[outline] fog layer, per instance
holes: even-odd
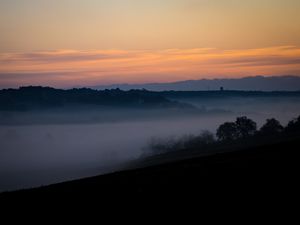
[[[151,137],[166,137],[174,135],[195,134],[199,133],[203,130],[215,131],[220,124],[226,121],[233,121],[238,116],[248,116],[257,122],[259,126],[268,118],[274,117],[278,119],[285,125],[290,120],[300,114],[300,98],[281,98],[255,99],[234,98],[220,100],[180,99],[204,109],[198,113],[179,113],[164,110],[152,112],[148,110],[141,111],[127,110],[94,111],[101,120],[91,117],[91,111],[80,111],[80,118],[90,117],[88,120],[70,119],[74,112],[57,112],[13,113],[7,112],[1,113],[0,128],[0,191],[11,190],[38,186],[110,172],[120,169],[124,163],[137,158],[143,154],[143,149]],[[210,113],[206,110],[213,110],[220,113]],[[231,111],[222,114],[222,110]]]

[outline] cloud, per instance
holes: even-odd
[[[59,50],[57,51],[40,52],[18,53],[4,53],[0,56],[2,61],[7,63],[14,62],[40,62],[48,64],[49,63],[80,61],[101,60],[110,59],[114,59],[128,57],[128,53],[123,51],[115,51],[111,50],[109,51],[86,51],[64,50]]]
[[[87,51],[63,50],[44,52],[10,53],[0,53],[0,86],[15,86],[35,84],[59,86],[82,85],[87,85],[130,82],[130,83],[149,82],[162,82],[189,79],[229,77],[247,76],[260,74],[267,75],[274,75],[287,74],[300,75],[300,48],[293,46],[280,46],[276,47],[253,49],[231,50],[223,50],[212,48],[184,49],[151,50],[137,51],[105,50],[91,50]]]

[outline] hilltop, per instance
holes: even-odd
[[[159,94],[143,90],[137,90],[123,91],[119,89],[106,90],[100,91],[86,88],[65,90],[48,87],[32,86],[27,87],[21,87],[18,89],[8,89],[0,90],[0,110],[20,110],[43,109],[85,105],[94,106],[126,107],[149,107],[153,108],[158,107],[180,107],[187,106],[187,104],[181,104],[167,99]]]
[[[210,79],[190,80],[167,83],[157,83],[135,84],[125,84],[103,85],[93,86],[90,88],[102,90],[106,89],[119,88],[123,90],[138,89],[146,89],[152,91],[171,91],[169,90],[178,91],[201,91],[218,90],[222,87],[226,90],[234,90],[247,91],[251,90],[258,91],[300,91],[300,76],[275,76],[271,77],[257,76],[252,77],[215,79]]]
[[[96,90],[88,88],[72,89],[65,90],[63,89],[56,89],[51,87],[31,86],[26,87],[21,87],[17,89],[6,89],[0,90],[0,110],[26,110],[39,109],[64,108],[77,106],[108,107],[143,108],[149,108],[153,109],[158,108],[169,108],[192,109],[196,107],[186,102],[180,102],[180,98],[187,98],[194,97],[206,99],[210,99],[212,98],[219,99],[231,97],[300,97],[300,91],[276,91],[272,92],[262,91],[240,91],[236,90],[204,91],[151,91],[144,89],[140,90],[136,89],[125,91],[118,88],[114,89]]]

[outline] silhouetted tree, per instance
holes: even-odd
[[[216,133],[218,140],[223,141],[230,141],[234,140],[238,138],[238,132],[237,128],[236,123],[232,122],[227,122],[219,126],[218,130],[217,128],[217,133]]]
[[[284,129],[284,128],[280,123],[279,121],[273,118],[271,119],[267,119],[266,122],[261,128],[259,132],[260,134],[265,135],[272,135],[277,134],[283,131]]]
[[[241,138],[246,138],[255,134],[257,127],[256,123],[252,120],[246,117],[238,117],[235,122],[227,122],[221,125],[218,129],[216,134],[219,140],[222,141],[230,141],[235,140]]]
[[[224,142],[235,142],[241,145],[248,144],[250,143],[247,140],[244,144],[245,137],[246,138],[253,136],[252,138],[248,140],[259,143],[263,140],[264,141],[270,141],[271,139],[265,137],[264,135],[270,135],[272,139],[274,137],[271,135],[283,133],[284,128],[279,121],[273,118],[267,119],[265,124],[261,128],[258,133],[256,123],[252,120],[246,117],[238,117],[235,122],[226,122],[219,126],[217,130],[216,135],[219,141]],[[215,135],[209,131],[205,131],[198,135],[185,135],[181,137],[177,138],[172,137],[163,139],[157,138],[152,138],[147,149],[151,151],[152,154],[158,154],[165,153],[173,151],[179,151],[187,149],[205,149],[210,148],[214,146],[214,144],[218,144],[215,139]],[[289,122],[288,126],[284,129],[289,132],[300,132],[300,115],[299,117]],[[260,136],[264,137],[261,140]],[[298,133],[295,134],[298,136]]]
[[[290,121],[285,129],[286,132],[300,132],[300,116],[297,116],[299,117],[295,119],[291,121]]]
[[[236,128],[238,132],[238,138],[246,138],[250,136],[254,135],[257,130],[257,126],[255,122],[252,120],[246,117],[238,117],[236,120],[235,125],[236,123]]]

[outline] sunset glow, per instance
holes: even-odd
[[[118,51],[114,50],[98,51],[94,50],[88,51],[65,50],[46,52],[20,53],[2,53],[0,57],[1,58],[0,71],[0,81],[3,86],[14,86],[34,84],[41,85],[73,86],[81,85],[108,84],[119,82],[124,83],[167,82],[188,79],[215,78],[222,77],[238,77],[254,75],[267,75],[300,74],[300,49],[292,46],[284,46],[279,47],[260,49],[238,50],[198,49],[174,49],[158,51]]]
[[[0,87],[16,87],[24,85],[46,85],[60,87],[65,87],[119,83],[167,82],[190,79],[238,77],[261,75],[300,75],[300,3],[296,0],[254,0],[250,1],[224,0],[176,0],[154,1],[116,0],[109,1],[97,0],[59,0],[48,1],[42,0],[1,0],[0,17]]]

